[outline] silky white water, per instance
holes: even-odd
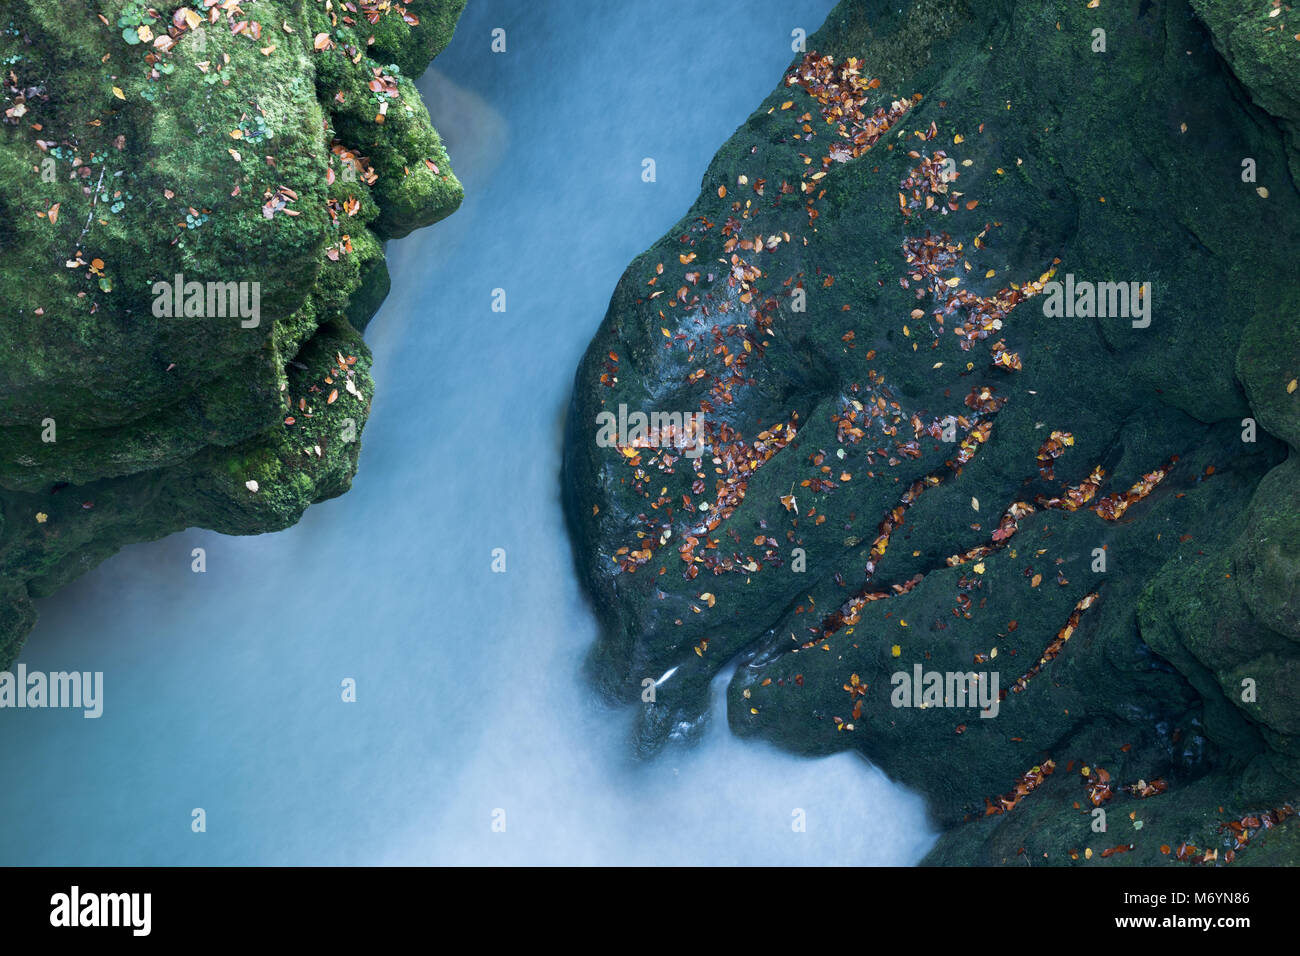
[[[388,246],[393,292],[368,330],[378,388],[353,491],[312,509],[295,529],[242,540],[196,531],[129,548],[48,601],[21,659],[30,669],[104,671],[104,716],[86,721],[78,710],[0,712],[0,861],[6,864],[741,863],[901,864],[917,861],[933,841],[920,800],[850,754],[810,761],[733,737],[725,726],[719,677],[710,727],[697,747],[673,746],[647,763],[630,758],[627,712],[599,705],[580,670],[596,629],[576,581],[559,501],[559,448],[573,372],[625,266],[690,208],[711,155],[781,78],[795,27],[813,33],[831,7],[829,0],[646,4],[471,2],[453,42],[420,84],[468,197],[452,218]],[[191,572],[192,548],[206,548],[207,573]],[[492,549],[505,548],[507,573],[491,573]],[[489,50],[494,27],[506,29],[506,53]],[[506,289],[507,312],[491,312],[493,289]],[[655,159],[656,183],[642,182],[643,158]],[[356,680],[357,702],[342,702],[344,679]],[[194,809],[204,810],[207,832],[192,831]]]

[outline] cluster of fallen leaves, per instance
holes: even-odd
[[[291,427],[297,425],[297,415],[302,415],[306,418],[314,417],[316,397],[324,394],[326,406],[336,403],[340,396],[337,383],[342,382],[345,392],[357,400],[364,402],[364,396],[355,383],[355,368],[357,357],[353,355],[345,356],[336,352],[335,362],[323,376],[320,384],[314,383],[307,388],[308,394],[295,399],[288,392],[287,382],[282,384],[286,409],[289,413],[284,420],[284,426]],[[322,450],[318,444],[309,449],[305,449],[305,453],[313,453],[318,457],[322,457]]]
[[[1100,806],[1114,797],[1110,773],[1100,766],[1094,767],[1084,766],[1081,770],[1081,775],[1084,779],[1089,802],[1095,807]]]
[[[143,24],[127,29],[134,35],[134,40],[127,36],[128,42],[135,44],[145,44],[162,53],[169,52],[186,32],[196,30],[205,20],[200,14],[187,7],[180,7],[173,12],[170,24],[164,27],[159,23],[154,26]],[[215,2],[205,4],[210,7],[211,22],[216,23],[221,11]],[[162,16],[154,10],[147,11],[151,20],[159,20]],[[110,25],[109,20],[101,14],[97,16],[106,26]],[[156,33],[155,26],[162,27]]]
[[[959,444],[957,454],[938,471],[927,475],[911,484],[908,489],[880,523],[864,569],[865,580],[868,586],[875,573],[878,562],[884,557],[893,534],[903,523],[906,512],[926,490],[943,483],[945,470],[949,477],[957,475],[988,439],[992,430],[992,420],[980,420],[972,426]],[[813,639],[800,646],[804,648],[812,646],[848,626],[857,625],[864,606],[875,601],[910,592],[924,576],[918,575],[904,584],[895,585],[888,591],[869,591],[866,585],[834,612],[825,618],[818,627],[810,628],[814,635]]]
[[[1132,796],[1143,799],[1158,795],[1167,791],[1169,787],[1168,783],[1162,778],[1158,777],[1149,782],[1144,779],[1139,779],[1136,783],[1121,787],[1122,791]]]
[[[1092,469],[1087,479],[1076,485],[1067,485],[1063,496],[1049,498],[1039,497],[1038,502],[1042,507],[1073,512],[1088,505],[1095,496],[1105,478],[1105,471],[1098,466]]]
[[[888,108],[880,105],[868,114],[864,109],[869,92],[879,88],[879,79],[864,79],[859,72],[857,59],[851,58],[837,68],[832,57],[808,53],[800,66],[787,77],[787,86],[800,86],[820,104],[823,120],[837,130],[838,136],[821,160],[820,168],[813,169],[811,157],[802,153],[806,168],[801,178],[800,190],[807,198],[805,204],[810,228],[820,216],[814,202],[826,195],[822,182],[833,165],[859,158],[872,148],[878,140],[923,97],[916,93],[911,99],[891,101]],[[815,137],[811,113],[806,113],[799,117],[801,139],[807,141]],[[787,101],[780,106],[783,111],[793,107],[793,101]]]
[[[1255,833],[1274,828],[1296,814],[1296,808],[1289,803],[1285,803],[1278,807],[1261,813],[1252,813],[1235,820],[1220,823],[1218,829],[1220,833],[1229,833],[1233,845],[1223,853],[1222,860],[1227,863],[1233,863],[1238,853],[1246,848]],[[1173,850],[1167,845],[1161,845],[1161,852],[1166,855],[1172,853],[1178,861],[1190,863],[1210,863],[1219,860],[1219,849],[1204,849],[1183,841]]]
[[[6,108],[4,115],[5,122],[11,125],[16,125],[18,121],[28,114],[28,100],[48,101],[48,97],[39,86],[22,84],[13,69],[8,71],[4,85],[4,91],[6,98],[12,105]],[[48,148],[42,145],[43,151]]]
[[[965,258],[965,247],[945,232],[938,235],[927,233],[905,239],[902,249],[908,273],[899,280],[903,288],[910,288],[916,283],[915,293],[918,302],[929,296],[933,304],[928,312],[918,306],[909,315],[914,320],[928,318],[934,338],[931,347],[936,347],[949,317],[963,318],[951,331],[957,336],[962,350],[969,350],[975,342],[983,340],[1000,331],[1009,312],[1022,302],[1041,293],[1044,286],[1055,274],[1060,259],[1054,259],[1049,269],[1033,281],[1023,284],[1012,283],[990,295],[982,296],[962,285],[963,277],[972,270]],[[1007,352],[1004,341],[994,348],[994,364],[1009,370],[1017,370],[1020,364],[1018,354]],[[979,246],[990,227],[986,226],[975,238],[975,246]],[[910,337],[910,327],[904,325],[904,335]]]
[[[1074,445],[1074,436],[1069,432],[1053,430],[1048,439],[1043,442],[1036,455],[1036,459],[1039,463],[1039,469],[1040,477],[1046,481],[1054,480],[1054,462],[1063,453],[1066,448]]]
[[[679,556],[687,566],[684,573],[687,579],[695,579],[703,565],[717,574],[739,567],[750,572],[757,571],[759,566],[751,557],[737,561],[737,556],[699,555],[694,550],[702,544],[707,551],[716,549],[719,541],[709,537],[734,511],[743,500],[753,473],[793,440],[797,432],[797,414],[788,423],[780,423],[758,433],[753,442],[715,439],[711,443],[715,453],[712,460],[720,477],[715,480],[715,494],[712,502],[703,502],[705,518],[693,521],[678,549]],[[636,548],[622,547],[612,556],[622,571],[631,572],[651,559],[656,547],[667,543],[670,534],[666,527],[657,537],[651,532],[636,532],[642,541]],[[711,429],[721,429],[713,435],[737,434],[728,426],[706,422],[706,434]],[[704,491],[703,477],[697,477],[695,488]],[[682,503],[688,512],[693,501],[688,498]]]
[[[1130,506],[1146,497],[1167,475],[1179,458],[1175,455],[1167,465],[1144,475],[1126,492],[1109,495],[1101,499],[1093,509],[1104,520],[1112,521],[1119,520]]]
[[[1007,507],[991,537],[991,544],[974,547],[945,559],[950,568],[981,559],[1003,548],[1019,530],[1019,521],[1037,510],[1034,506],[1018,500]],[[1105,520],[1117,520],[1132,505],[1151,493],[1178,460],[1176,455],[1163,467],[1147,474],[1126,492],[1108,495],[1089,509]],[[1050,510],[1076,511],[1089,505],[1105,478],[1105,471],[1099,467],[1094,467],[1088,478],[1076,485],[1066,485],[1064,495],[1050,498],[1040,495],[1036,500],[1039,507]],[[1073,435],[1067,432],[1053,432],[1051,437],[1041,446],[1036,457],[1041,474],[1051,478],[1055,460],[1065,448],[1073,444]]]
[[[1115,521],[1122,517],[1129,507],[1147,497],[1163,480],[1178,461],[1180,456],[1173,456],[1165,465],[1145,474],[1126,491],[1113,493],[1104,497],[1089,508],[1104,520]],[[1047,498],[1040,495],[1036,502],[1042,507],[1072,512],[1088,506],[1096,494],[1105,478],[1105,471],[1098,466],[1093,468],[1087,479],[1077,485],[1067,485],[1063,496]]]
[[[861,680],[858,674],[852,673],[849,682],[843,685],[843,690],[849,693],[853,702],[852,717],[855,721],[861,719],[864,700],[869,685]],[[853,729],[851,723],[847,729]]]
[[[991,347],[992,359],[994,366],[1011,371],[1018,371],[1022,369],[1022,364],[1019,354],[1006,349],[1005,340],[1000,340]]]
[[[417,26],[420,22],[418,16],[410,12],[406,5],[388,0],[346,0],[337,4],[331,0],[325,0],[325,9],[332,27],[344,26],[359,27],[361,22],[353,15],[359,13],[368,24],[376,26],[385,15],[396,15],[408,26]],[[313,37],[313,48],[317,53],[335,49],[337,45],[329,34],[322,32]],[[340,50],[353,64],[359,63],[366,51],[346,42]],[[367,49],[375,40],[375,36],[369,35],[365,42]]]
[[[341,216],[355,217],[360,210],[361,206],[360,200],[353,196],[349,196],[343,200],[332,198],[327,201],[327,208],[332,222],[337,225],[341,220]]]
[[[1029,681],[1039,673],[1043,667],[1058,656],[1077,629],[1082,614],[1094,605],[1098,598],[1098,592],[1091,592],[1077,602],[1067,621],[1044,651],[1039,661],[1011,685],[1010,691],[1014,693],[1022,693]],[[1005,698],[1007,690],[1000,690],[1001,697]]]
[[[340,163],[351,166],[357,177],[363,182],[369,185],[373,184],[378,180],[378,176],[371,166],[369,159],[348,148],[339,142],[334,140],[330,147],[332,154],[339,158]],[[327,185],[331,185],[335,182],[336,176],[332,168],[327,170],[326,179]]]
[[[295,217],[301,215],[298,210],[288,208],[290,203],[296,202],[298,198],[297,192],[287,186],[279,185],[274,190],[268,189],[264,192],[261,210],[264,219],[272,219],[277,212],[283,212],[286,216]]]
[[[1055,762],[1049,758],[1040,765],[1033,767],[1021,775],[1011,791],[996,798],[996,803],[985,797],[985,816],[1007,813],[1013,809],[1026,797],[1041,785],[1055,770]]]
[[[842,163],[863,155],[914,105],[923,99],[919,93],[907,100],[895,100],[886,108],[882,106],[868,113],[864,108],[871,92],[880,88],[880,79],[863,77],[860,71],[861,61],[851,57],[837,67],[832,56],[808,52],[801,63],[788,74],[785,81],[787,86],[798,86],[819,104],[821,114],[826,124],[836,127],[839,138],[822,161],[822,173],[834,162]],[[780,109],[787,110],[794,104],[788,100]],[[809,136],[814,132],[810,126],[803,130]]]
[[[933,210],[938,202],[941,212],[958,210],[958,200],[963,194],[954,190],[950,192],[950,184],[961,175],[954,167],[948,172],[947,152],[939,149],[926,156],[912,149],[908,155],[918,160],[918,165],[912,168],[900,182],[899,203],[901,215],[908,220],[917,209]],[[933,139],[938,130],[932,122],[926,138]],[[972,209],[979,203],[972,200]]]
[[[372,25],[377,24],[383,15],[392,13],[400,17],[404,23],[410,26],[417,26],[420,22],[419,17],[410,12],[406,6],[393,0],[351,0],[344,4],[344,8],[356,10]],[[343,18],[344,22],[350,24],[354,23],[353,19],[345,14]]]

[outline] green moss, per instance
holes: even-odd
[[[224,12],[215,23],[169,29],[171,16],[132,1],[58,8],[36,0],[17,0],[0,11],[0,58],[7,74],[0,127],[0,249],[7,263],[0,284],[7,315],[0,325],[0,515],[0,584],[17,596],[0,626],[0,668],[11,661],[32,620],[24,594],[48,594],[122,546],[194,525],[240,534],[276,530],[295,522],[309,504],[342,493],[350,485],[371,393],[368,353],[358,334],[387,291],[382,242],[448,215],[460,201],[461,188],[411,79],[449,39],[464,0],[420,0],[350,25],[323,5],[267,0],[244,12],[238,34]],[[260,318],[216,314],[172,318],[155,314],[155,284],[179,274],[189,282],[256,283]],[[320,377],[338,353],[354,356],[352,391],[327,404]],[[288,397],[307,399],[310,415],[286,405]],[[395,77],[395,84],[372,91],[376,77]]]

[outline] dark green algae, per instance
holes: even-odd
[[[926,863],[1153,864],[1232,850],[1236,865],[1295,863],[1295,820],[1257,832],[1243,849],[1219,825],[1293,801],[1300,789],[1296,742],[1300,653],[1300,394],[1286,389],[1300,371],[1300,292],[1293,270],[1300,248],[1295,131],[1300,45],[1263,12],[1206,2],[964,3],[932,1],[906,5],[842,2],[807,47],[882,80],[875,104],[924,97],[868,154],[829,170],[811,227],[800,198],[772,195],[830,145],[815,102],[801,88],[779,85],[712,160],[696,203],[668,234],[629,266],[577,374],[564,461],[566,501],[579,567],[603,626],[589,668],[611,699],[638,702],[637,749],[650,754],[672,736],[698,733],[712,677],[737,661],[727,695],[730,728],[811,755],[853,748],[926,798],[942,835]],[[687,327],[667,301],[688,271],[719,274],[689,290],[714,306],[727,296],[720,230],[737,199],[753,203],[741,235],[788,233],[796,239],[758,256],[757,300],[777,300],[772,336],[731,403],[710,414],[751,436],[798,414],[799,436],[752,474],[742,503],[709,537],[758,569],[687,577],[676,546],[689,524],[650,503],[690,492],[690,474],[652,472],[639,487],[618,451],[595,447],[595,413],[604,408],[695,410],[707,389],[660,331]],[[929,231],[964,242],[972,269],[963,282],[981,296],[1056,269],[1092,281],[1151,281],[1152,324],[1137,329],[1126,319],[1045,317],[1036,298],[1017,306],[999,334],[1024,363],[1014,374],[991,366],[987,341],[962,352],[951,333],[930,337],[910,315],[916,292],[901,287],[903,239]],[[860,447],[839,444],[831,416],[874,369],[903,408],[927,420],[957,411],[970,389],[989,386],[1006,401],[974,459],[952,475],[953,446],[922,439],[919,459],[869,466]],[[895,709],[888,702],[895,670],[1000,671],[1003,689],[1037,663],[1081,599],[1098,594],[1066,645],[991,719],[947,708]],[[1091,512],[1038,508],[978,574],[946,558],[985,544],[1010,503],[1055,495],[1104,467],[1100,496],[1122,492],[1176,458],[1163,481],[1115,522]],[[877,527],[912,482],[931,472],[947,476],[911,504],[868,589],[911,589],[865,606],[856,625],[815,641],[820,622],[859,589]],[[899,217],[899,183],[918,161],[907,152],[942,149],[960,164],[958,210]],[[1114,786],[1105,833],[1095,833],[1084,769],[1105,768]],[[676,537],[633,573],[618,570],[618,552],[669,526]],[[1039,476],[1034,453],[1054,429],[1074,434],[1050,482]],[[987,812],[1023,776],[1051,760],[1055,770],[1008,812]],[[804,487],[818,455],[853,478],[821,493]],[[1160,779],[1169,789],[1143,799],[1120,788]],[[790,494],[826,520],[798,518],[781,503]],[[807,291],[807,312],[789,308],[790,277]],[[869,686],[856,720],[851,676]],[[795,140],[803,113],[812,112],[813,140]],[[642,685],[676,668],[646,703]],[[1242,181],[1245,157],[1256,161],[1257,182]],[[1106,573],[1092,571],[1096,548],[1105,548]],[[1095,28],[1106,30],[1106,52],[1093,52]],[[658,263],[666,295],[650,300]],[[795,547],[806,553],[806,572],[792,571]],[[980,250],[970,240],[993,221]]]

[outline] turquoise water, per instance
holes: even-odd
[[[559,501],[559,447],[573,371],[626,264],[671,226],[694,200],[709,158],[775,84],[791,57],[790,30],[815,31],[832,5],[829,0],[723,3],[471,2],[453,42],[420,84],[469,198],[451,219],[389,246],[394,291],[368,330],[379,387],[353,491],[310,510],[299,526],[281,534],[239,539],[193,531],[128,549],[41,606],[42,619],[21,657],[30,669],[104,671],[104,717],[89,721],[75,711],[0,711],[0,862],[50,864],[684,863],[913,863],[933,841],[920,801],[850,754],[809,761],[730,736],[720,712],[696,748],[671,747],[646,764],[629,758],[628,714],[600,706],[579,672],[595,626],[576,583]],[[207,549],[207,573],[191,573],[191,548]],[[490,31],[506,29],[507,53],[490,53]],[[506,549],[507,573],[491,573],[492,549]],[[340,683],[355,678],[357,703],[342,703]],[[641,181],[643,158],[656,159],[657,183]],[[507,312],[490,311],[494,288],[506,289]],[[207,832],[191,832],[192,809],[206,811]],[[807,832],[793,832],[794,810],[804,810]],[[505,832],[493,832],[494,811],[505,810]]]

